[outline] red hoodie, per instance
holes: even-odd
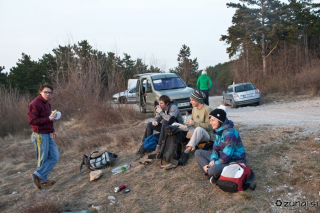
[[[49,117],[51,113],[51,106],[49,102],[47,101],[39,94],[28,106],[28,119],[29,123],[32,127],[32,131],[37,133],[39,134],[52,133],[54,132],[53,121],[50,121]]]

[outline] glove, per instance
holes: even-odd
[[[158,105],[156,108],[156,112],[159,113],[163,112],[162,111],[161,107]]]
[[[53,121],[57,116],[57,114],[53,114],[55,115],[50,115],[49,117],[50,121]]]

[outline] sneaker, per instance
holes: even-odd
[[[211,176],[209,181],[210,181],[211,184],[216,184],[216,183],[218,180],[219,179],[213,176]]]
[[[32,173],[33,180],[36,186],[40,191],[42,187],[41,179],[37,176],[38,175],[33,174]]]
[[[183,153],[180,157],[178,161],[181,166],[184,166],[187,162],[189,158],[189,154],[185,153]]]
[[[47,181],[42,183],[43,186],[52,186],[57,182],[53,180],[49,180]]]

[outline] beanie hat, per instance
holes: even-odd
[[[219,120],[220,122],[224,123],[224,122],[226,119],[226,112],[222,109],[220,109],[218,108],[214,110],[209,114],[209,118],[212,116]]]
[[[195,90],[192,94],[191,92],[190,98],[191,98],[197,102],[201,103],[202,105],[204,101],[204,100],[206,97],[206,95],[202,92],[198,90]]]
[[[208,71],[204,70],[203,69],[202,74],[207,74],[207,72]]]

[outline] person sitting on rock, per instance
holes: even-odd
[[[234,123],[230,120],[227,119],[225,110],[217,108],[211,112],[209,116],[211,125],[214,130],[213,132],[216,137],[213,146],[213,150],[212,152],[204,150],[196,150],[195,154],[195,158],[199,166],[202,173],[209,177],[212,184],[216,183],[220,176],[224,167],[232,162],[239,162],[246,163],[246,156],[244,147],[242,141],[238,132],[234,127]]]

